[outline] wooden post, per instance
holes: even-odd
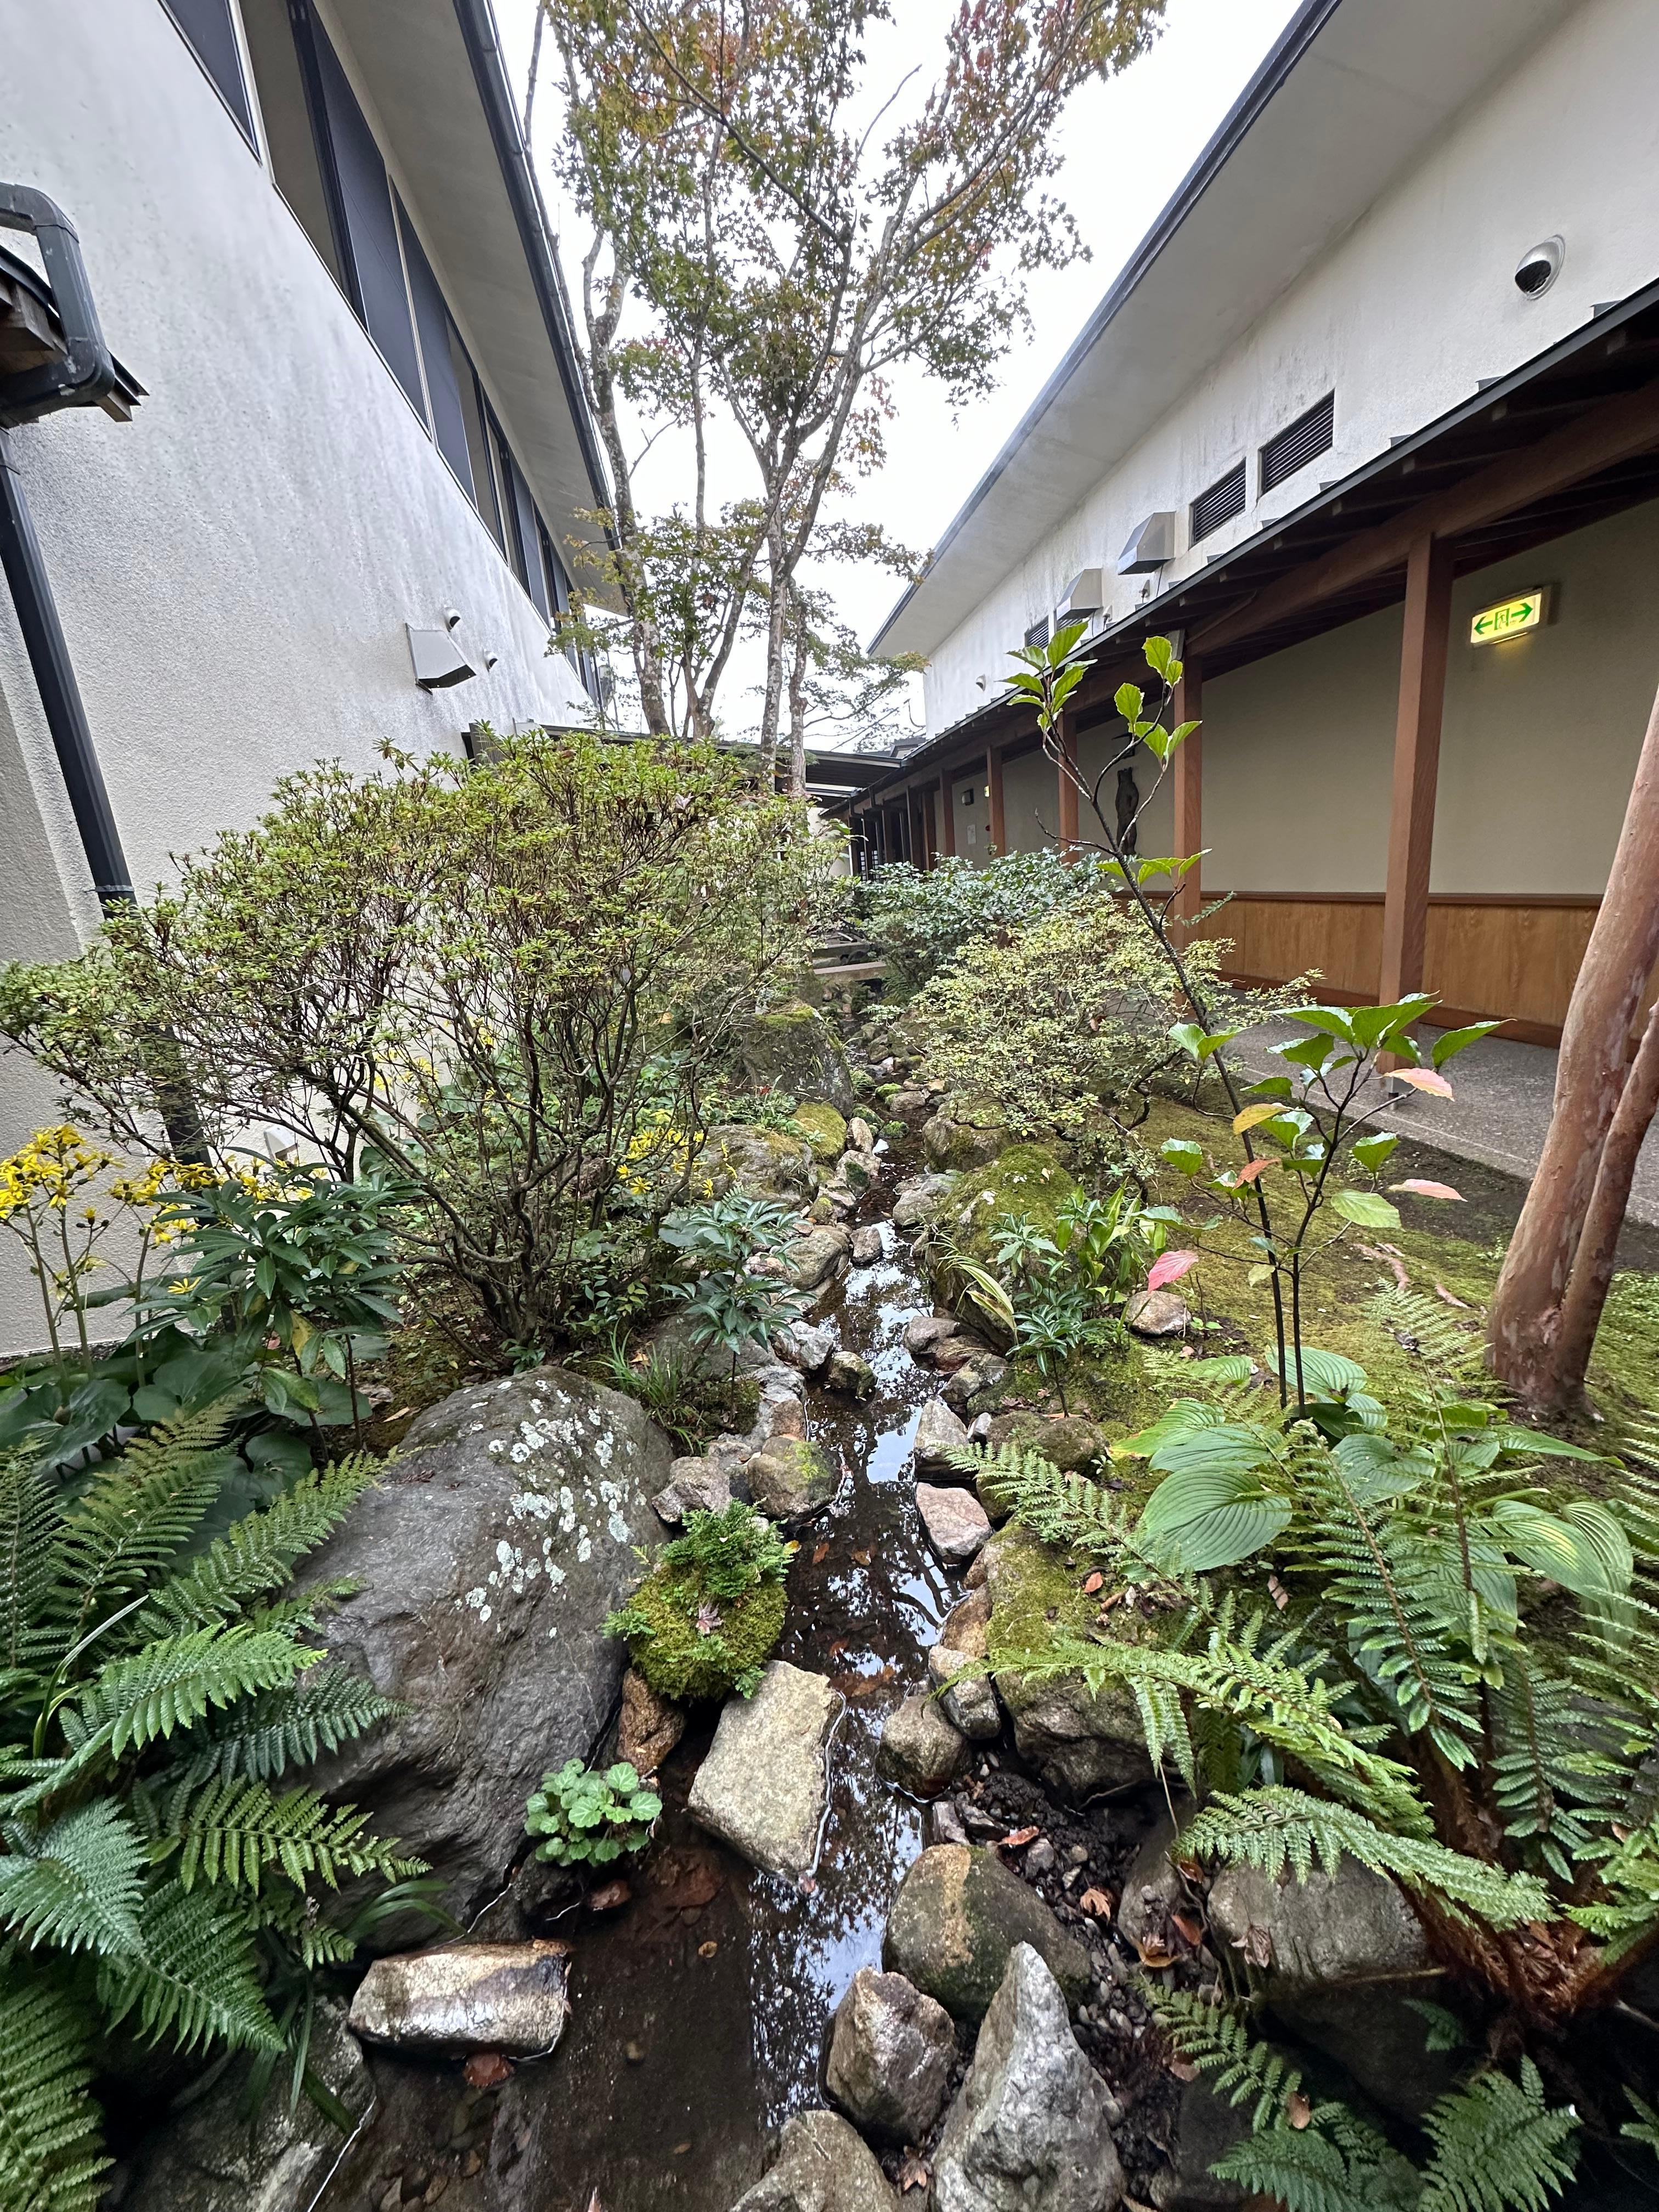
[[[1202,850],[1202,729],[1188,737],[1175,753],[1174,798],[1174,854],[1178,859],[1197,854]],[[1202,672],[1197,660],[1185,660],[1175,692],[1173,711],[1176,725],[1201,719]],[[1174,908],[1175,917],[1191,923],[1202,906],[1201,862],[1195,862],[1177,890]]]
[[[1078,857],[1079,809],[1077,733],[1074,720],[1069,714],[1062,713],[1060,723],[1060,744],[1062,758],[1056,769],[1058,792],[1058,842],[1061,857],[1071,861]]]
[[[989,836],[992,850],[999,854],[1006,849],[1006,841],[1001,755],[995,745],[987,747],[986,773],[989,811]]]
[[[955,855],[957,849],[954,811],[955,775],[949,772],[941,775],[939,788],[941,813],[940,851],[943,856],[951,857]]]
[[[924,787],[920,795],[922,825],[922,865],[925,870],[932,872],[938,852],[938,834],[935,818],[933,787],[930,786]]]
[[[1412,544],[1408,561],[1378,1002],[1389,1005],[1421,988],[1449,636],[1452,565],[1449,544],[1427,535]]]

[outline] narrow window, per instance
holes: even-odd
[[[251,145],[255,143],[252,118],[228,0],[163,0],[167,9]]]
[[[401,241],[412,295],[432,427],[436,443],[465,489],[477,504],[456,351],[465,356],[458,337],[452,338],[453,323],[436,277],[399,202],[398,210]]]
[[[536,510],[527,483],[498,428],[501,483],[509,489],[507,500],[511,508],[510,554],[520,582],[544,618],[550,613],[538,535]]]
[[[331,202],[331,183],[325,178],[301,58],[285,0],[241,0],[243,23],[273,177],[279,191],[341,288],[350,295],[341,264]]]
[[[1190,539],[1196,544],[1244,510],[1246,503],[1245,465],[1242,459],[1234,468],[1192,502],[1190,511]]]
[[[480,515],[501,550],[506,551],[499,502],[496,496],[486,416],[487,409],[473,366],[452,322],[449,335],[452,361],[455,368],[461,401],[475,504]]]
[[[1329,449],[1334,443],[1334,392],[1327,395],[1263,445],[1260,452],[1260,489],[1264,494],[1278,486],[1313,459]]]

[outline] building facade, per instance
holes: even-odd
[[[1211,927],[1232,939],[1234,973],[1278,980],[1317,966],[1334,996],[1434,989],[1455,1013],[1504,1016],[1519,1036],[1554,1040],[1601,894],[1659,674],[1659,629],[1644,615],[1659,556],[1659,119],[1645,89],[1659,80],[1659,15],[1640,0],[1308,0],[885,625],[878,648],[926,653],[928,743],[854,813],[866,861],[1089,838],[1028,720],[999,699],[1008,651],[1072,615],[1088,618],[1094,667],[1066,719],[1066,742],[1089,779],[1123,750],[1112,698],[1154,632],[1176,636],[1188,667],[1180,711],[1202,726],[1146,808],[1142,853],[1203,852],[1201,895],[1234,895]],[[1144,796],[1157,772],[1144,751],[1128,763]]]
[[[63,351],[65,323],[27,210],[54,203],[71,227],[117,380],[103,406],[72,405],[3,430],[8,582],[0,611],[0,957],[60,958],[83,943],[121,876],[142,895],[220,830],[254,821],[282,775],[326,757],[368,769],[385,743],[416,755],[462,750],[470,726],[582,721],[595,672],[550,648],[550,624],[609,492],[575,369],[565,309],[486,0],[99,0],[95,7],[0,0],[7,87],[0,130],[0,411],[15,368]],[[15,1055],[0,1063],[0,1151],[54,1113],[51,1088]],[[39,1334],[27,1283],[0,1283],[0,1347]],[[75,758],[76,713],[108,836],[88,829],[87,763]],[[17,537],[33,536],[33,582]],[[56,624],[58,669],[40,631]]]

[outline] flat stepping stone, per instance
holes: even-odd
[[[840,1701],[826,1678],[776,1660],[768,1665],[753,1698],[731,1698],[722,1711],[712,1747],[699,1768],[688,1802],[688,1811],[697,1822],[766,1872],[799,1878],[809,1873],[815,1861],[827,1796],[826,1745],[840,1711]]]
[[[944,1487],[918,1482],[915,1492],[918,1510],[930,1544],[945,1565],[961,1565],[973,1559],[992,1534],[992,1525],[986,1510],[971,1491],[958,1487]]]

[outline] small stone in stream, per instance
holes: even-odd
[[[989,1850],[944,1844],[925,1850],[907,1871],[887,1922],[883,1964],[942,2003],[960,2021],[981,2020],[1002,1984],[1012,1952],[1021,1942],[1033,1946],[1073,2002],[1085,1998],[1092,1978],[1088,1952],[1063,1926],[1036,1892]]]
[[[813,1223],[819,1224],[834,1224],[840,1218],[840,1208],[836,1200],[827,1192],[821,1192],[814,1197],[808,1210],[809,1217]]]
[[[878,1769],[884,1776],[919,1797],[936,1796],[960,1777],[968,1764],[969,1751],[966,1740],[945,1716],[938,1701],[920,1694],[908,1697],[885,1718],[877,1756]]]
[[[861,1267],[873,1266],[880,1262],[884,1255],[884,1246],[881,1231],[878,1226],[871,1225],[855,1231],[850,1254],[854,1264]]]
[[[855,1200],[879,1177],[879,1164],[873,1153],[848,1151],[842,1156],[837,1166],[834,1182],[827,1187],[831,1195],[843,1193]]]
[[[860,1399],[871,1395],[876,1388],[876,1376],[870,1362],[855,1353],[838,1347],[831,1355],[823,1375],[824,1387],[832,1392]]]
[[[1025,1850],[1023,1863],[1027,1876],[1039,1875],[1053,1871],[1058,1856],[1051,1841],[1044,1837],[1040,1837]]]
[[[968,2075],[951,2108],[934,2158],[934,2212],[1009,2212],[1016,2206],[1041,2206],[1043,2212],[1111,2212],[1124,2198],[1125,2179],[1109,2127],[1107,2090],[1073,2036],[1063,1992],[1037,1951],[1022,1942],[1012,1950],[1004,1978],[985,2016]]]
[[[854,1116],[847,1124],[848,1145],[856,1152],[866,1154],[873,1154],[876,1141],[874,1133],[868,1121],[861,1116]]]
[[[971,1741],[989,1741],[1000,1735],[1001,1711],[993,1686],[982,1673],[956,1680],[964,1668],[974,1664],[973,1656],[951,1648],[940,1642],[928,1651],[928,1665],[931,1681],[943,1691],[938,1703],[952,1725]]]
[[[799,1291],[811,1291],[819,1287],[844,1267],[850,1247],[850,1236],[843,1228],[823,1224],[793,1239],[784,1250],[789,1279]]]
[[[967,1448],[968,1432],[964,1425],[942,1398],[934,1398],[923,1406],[913,1443],[913,1459],[918,1470],[929,1474],[944,1473],[949,1480],[967,1483],[971,1478],[954,1468],[948,1456],[951,1450]]]
[[[422,1953],[398,1954],[374,1960],[357,1990],[348,2016],[350,2030],[363,2040],[416,2049],[486,2048],[520,2056],[552,2050],[564,2032],[570,2011],[566,1985],[568,1945],[545,1938],[526,1944],[458,1944]]]
[[[897,1188],[892,1208],[892,1220],[900,1230],[919,1230],[933,1215],[949,1193],[955,1178],[948,1175],[930,1174],[910,1178]]]
[[[967,1413],[974,1399],[984,1392],[996,1389],[1006,1377],[1008,1363],[994,1352],[984,1351],[973,1356],[950,1375],[943,1394],[947,1402],[961,1413]]]
[[[779,1875],[805,1875],[815,1860],[827,1792],[826,1743],[839,1713],[839,1701],[825,1678],[775,1660],[768,1665],[752,1699],[732,1697],[723,1708],[712,1747],[698,1770],[687,1805],[692,1818],[759,1867]]]
[[[825,1367],[836,1348],[835,1336],[830,1329],[797,1320],[779,1334],[775,1346],[781,1358],[808,1376],[815,1376]]]
[[[849,2123],[827,2110],[813,2110],[792,2117],[782,2130],[779,2157],[768,2172],[731,2207],[731,2212],[898,2212],[899,2199],[887,2183],[876,2158]]]
[[[933,1106],[932,1096],[926,1089],[912,1085],[899,1088],[887,1103],[893,1115],[908,1124],[925,1120],[933,1113]]]
[[[470,2055],[463,2068],[464,2078],[469,2086],[479,2091],[499,2086],[511,2077],[514,2070],[509,2062],[499,2051],[482,2051]]]
[[[654,1774],[684,1735],[686,1722],[683,1709],[653,1690],[636,1668],[629,1666],[623,1677],[617,1743],[617,1758],[632,1765],[641,1777]]]
[[[931,1359],[936,1347],[955,1334],[957,1325],[953,1316],[927,1314],[915,1316],[906,1326],[903,1340],[906,1351],[915,1358]]]
[[[969,1426],[968,1432],[969,1442],[978,1443],[984,1443],[991,1442],[992,1415],[988,1412],[978,1414]]]
[[[744,1471],[754,1504],[774,1520],[791,1521],[811,1516],[828,1507],[839,1492],[839,1480],[822,1449],[803,1438],[782,1437],[769,1441],[765,1449],[749,1461]]]
[[[864,2132],[901,2144],[925,2142],[943,2110],[957,2051],[950,2014],[900,1975],[883,1973],[866,1966],[858,1972],[834,2014],[825,2078],[830,2094]]]
[[[918,1511],[931,1545],[945,1565],[963,1565],[971,1560],[991,1536],[991,1524],[983,1507],[971,1492],[957,1487],[945,1488],[918,1482],[915,1492]]]
[[[945,1797],[938,1800],[929,1807],[924,1820],[924,1835],[927,1844],[966,1844],[970,1840],[954,1799]]]
[[[1124,1310],[1124,1321],[1128,1328],[1138,1334],[1153,1339],[1183,1334],[1192,1321],[1191,1310],[1179,1296],[1170,1291],[1146,1290],[1134,1294],[1127,1302]]]
[[[672,1464],[669,1485],[653,1499],[653,1510],[665,1522],[672,1525],[681,1522],[689,1510],[721,1512],[731,1502],[730,1481],[726,1471],[708,1458],[687,1456],[676,1459]]]

